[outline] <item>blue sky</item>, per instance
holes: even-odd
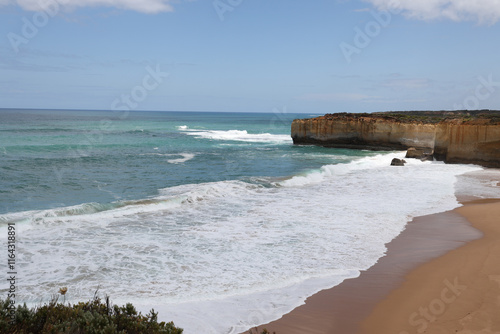
[[[500,69],[498,65],[500,4],[498,0],[363,0],[188,0],[0,0],[0,108],[52,108],[65,109],[272,112],[276,109],[293,113],[364,112],[391,110],[469,109],[500,109]]]

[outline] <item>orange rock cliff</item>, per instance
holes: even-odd
[[[317,118],[293,120],[291,128],[291,134],[294,144],[301,145],[318,145],[328,147],[381,150],[404,150],[411,147],[427,149],[433,151],[434,158],[449,163],[472,163],[489,167],[500,167],[500,111],[480,110],[482,111],[434,111],[392,112],[353,114],[347,113],[328,114]]]

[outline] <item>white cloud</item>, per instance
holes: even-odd
[[[500,0],[408,0],[364,0],[373,4],[378,10],[390,10],[393,12],[401,12],[408,17],[424,20],[428,20],[444,18],[456,21],[476,21],[483,24],[492,24],[497,22],[500,18]]]
[[[32,11],[49,10],[53,10],[54,8],[72,10],[81,7],[99,6],[114,7],[122,9],[131,10],[149,14],[173,11],[173,7],[171,5],[172,0],[0,0],[0,6],[12,4],[16,4],[25,10]]]
[[[372,9],[370,8],[362,8],[358,9],[355,9],[354,12],[368,12]]]

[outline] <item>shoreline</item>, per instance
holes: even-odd
[[[434,308],[443,306],[433,290],[428,297],[424,292],[430,291],[427,286],[437,286],[442,290],[448,285],[457,285],[456,276],[449,274],[444,278],[435,279],[442,268],[447,268],[446,261],[453,263],[457,266],[464,255],[463,249],[468,249],[470,245],[481,248],[485,241],[495,237],[489,227],[485,227],[478,221],[491,220],[500,217],[500,199],[462,202],[462,206],[452,211],[414,218],[400,235],[386,245],[387,249],[386,255],[373,266],[356,278],[346,280],[335,287],[321,291],[307,299],[305,303],[277,320],[257,327],[279,334],[310,333],[338,333],[355,334],[381,333],[409,334],[423,328],[425,319],[418,313],[421,306],[434,302]],[[419,270],[423,267],[427,268],[424,275]],[[416,296],[421,297],[418,302],[412,299]],[[438,321],[429,316],[433,323]],[[441,330],[437,333],[449,333]],[[448,295],[448,302],[453,297]],[[413,277],[417,271],[417,279]],[[482,259],[475,259],[476,263]],[[488,206],[483,209],[482,205]]]
[[[402,334],[423,333],[458,333],[462,334],[485,333],[498,333],[500,329],[500,319],[497,313],[500,308],[500,268],[497,261],[500,256],[500,199],[473,201],[455,210],[468,220],[472,225],[483,233],[483,237],[470,242],[463,246],[418,267],[407,275],[403,284],[389,294],[385,299],[378,303],[369,316],[362,321],[360,334],[398,333]]]

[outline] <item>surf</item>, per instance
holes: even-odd
[[[178,129],[187,135],[193,136],[197,138],[226,141],[248,142],[259,143],[274,143],[279,144],[286,143],[291,144],[292,140],[289,135],[265,133],[250,133],[246,130],[212,130],[192,129],[186,126],[179,126]]]

